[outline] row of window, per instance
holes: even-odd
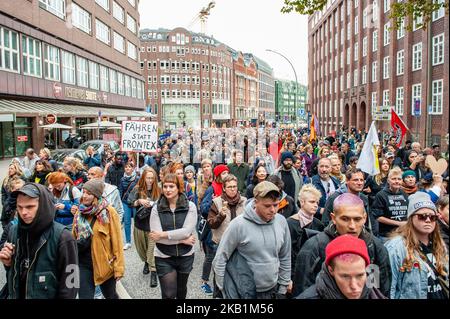
[[[444,33],[432,37],[432,65],[436,66],[444,63]],[[412,45],[412,54],[411,56],[412,62],[411,68],[413,72],[422,69],[422,48],[423,50],[422,42]],[[333,71],[333,62],[332,58],[329,62],[329,69],[327,63],[321,66],[319,71],[318,67],[314,73],[314,81],[325,76],[328,72],[332,75]],[[396,75],[400,75],[404,74],[404,49],[397,51]],[[388,56],[383,58],[383,79],[388,79],[390,75],[390,57]],[[374,61],[372,64],[372,82],[377,82],[377,73],[378,61]],[[358,52],[358,43],[355,43],[354,50],[355,61],[357,61]],[[338,56],[335,56],[334,61],[334,71],[338,71],[338,61],[337,63]],[[363,41],[363,56],[367,55],[366,45],[366,41]],[[347,50],[347,65],[350,65],[350,50]],[[340,68],[344,68],[343,59],[343,51],[341,54]]]
[[[21,72],[21,64],[23,74],[36,77],[54,81],[61,81],[64,83],[106,92],[128,96],[136,98],[143,98],[143,82],[137,79],[69,52],[27,36],[21,35],[14,31],[0,27],[0,70],[8,71],[17,73]],[[19,38],[21,41],[21,53],[19,47]]]
[[[329,17],[328,20],[323,22],[323,26],[321,32],[323,36],[323,31],[328,29],[327,26],[328,24],[330,33],[334,33],[332,29],[333,25],[337,28],[338,26],[338,16],[340,11],[340,22],[344,21],[345,12],[344,5],[342,5],[334,11]],[[373,0],[367,7],[363,9],[363,19],[371,18],[375,22],[379,20],[380,14],[378,0]],[[316,24],[320,21],[321,17],[325,15],[327,11],[336,0],[330,0],[327,4],[322,11],[315,13],[313,18],[311,21],[311,28],[314,28]],[[441,6],[441,8],[432,13],[432,21],[435,21],[441,18],[445,15],[445,8]],[[359,0],[347,0],[347,10],[346,12],[348,17],[352,12],[352,2],[354,5],[354,9],[358,8],[359,4]],[[383,6],[385,15],[390,9],[390,0],[383,0]],[[433,0],[434,4],[435,3],[443,4],[445,0]],[[354,16],[357,18],[358,16],[358,10],[355,10]],[[367,21],[366,24],[367,27]]]
[[[179,76],[181,75],[171,75],[173,76],[165,75],[161,75],[160,78],[160,84],[187,84],[200,85],[200,76],[192,76],[192,78],[187,75]],[[219,87],[226,86],[224,87],[230,86],[230,81],[224,81],[221,79],[212,78],[211,81],[212,86],[221,86]],[[148,84],[158,84],[158,76],[148,76]],[[203,85],[210,85],[210,79],[203,77],[202,82]]]
[[[89,34],[92,34],[91,14],[74,2],[72,2],[71,8],[71,22],[73,26]],[[114,49],[124,54],[126,51],[128,56],[134,60],[137,60],[137,46],[130,42],[125,40],[124,36],[113,30],[113,45]],[[106,24],[97,18],[95,18],[95,35],[98,40],[108,45],[111,45],[111,28]],[[123,24],[125,17],[124,9],[118,5],[114,0],[113,3],[113,16]],[[136,20],[128,14],[126,14],[127,20],[127,26],[129,30],[135,34],[137,34],[137,27]],[[39,0],[41,4],[45,3],[47,9],[57,6],[58,0]],[[106,9],[103,5],[108,4],[107,9],[109,12],[109,2],[98,1],[99,4]],[[63,6],[65,9],[65,2],[63,2]]]
[[[200,97],[200,90],[173,90],[163,89],[160,90],[161,98],[173,98],[177,99],[182,98],[188,98],[199,99]],[[211,94],[211,99],[222,99],[229,100],[230,96],[229,92],[215,92],[214,90]],[[150,88],[147,92],[148,99],[158,99],[158,90],[150,90]],[[201,91],[201,97],[204,99],[210,99],[210,91]]]
[[[218,51],[211,50],[198,48],[193,48],[177,46],[163,46],[150,46],[144,47],[144,46],[140,48],[140,52],[146,52],[144,51],[150,52],[157,53],[155,52],[164,53],[175,53],[179,56],[184,56],[190,53],[194,55],[202,55],[206,56],[210,55],[212,57],[219,57],[223,61],[226,57],[225,53]]]
[[[200,71],[200,65],[201,67],[202,71],[209,72],[210,69],[210,65],[202,63],[197,62],[179,61],[176,60],[172,61],[162,60],[159,63],[159,68],[162,70],[177,70],[188,71],[192,70],[193,71]],[[221,65],[217,66],[216,64],[211,64],[211,71],[213,73],[225,74],[225,77],[229,76],[231,72],[229,68]],[[158,70],[158,61],[147,61],[147,70]],[[142,71],[144,68],[145,62],[140,62],[140,67]]]
[[[39,0],[39,6],[62,19],[66,20],[66,14],[71,13],[71,19],[72,25],[87,33],[91,34],[91,13],[84,9],[75,2],[71,2],[70,9],[67,6],[66,0]],[[135,19],[127,13],[126,15],[124,8],[115,1],[113,1],[113,17],[122,24],[125,25],[125,15],[126,17],[126,26],[133,34],[137,34],[137,24]],[[109,12],[110,8],[110,0],[94,0],[103,8]],[[135,7],[135,0],[128,0],[133,7]]]
[[[431,114],[443,114],[443,81],[441,78],[440,80],[432,81],[432,105]],[[413,115],[417,102],[423,109],[422,96],[422,86],[420,83],[412,85],[411,96],[411,112]],[[396,87],[395,106],[395,111],[400,115],[404,115],[404,87]],[[389,90],[383,90],[382,95],[382,105],[387,107],[390,106],[390,96]],[[378,105],[378,96],[377,92],[372,92],[371,97],[371,103],[372,113]]]

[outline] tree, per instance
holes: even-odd
[[[412,22],[416,19],[423,17],[422,22],[419,26],[425,27],[432,17],[433,12],[443,7],[445,8],[447,15],[449,12],[449,0],[413,0],[399,1],[391,0],[391,8],[389,17],[393,22],[393,28],[396,29],[400,27],[405,18],[409,18],[405,27],[409,30],[412,28]],[[293,11],[305,15],[311,15],[316,12],[322,10],[327,4],[328,0],[284,0],[284,5],[281,10],[282,13],[289,13]],[[383,0],[379,0],[380,3]]]

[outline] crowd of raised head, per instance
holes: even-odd
[[[306,129],[281,130],[267,127],[199,130],[177,130],[159,140],[156,154],[114,153],[105,146],[100,154],[90,147],[83,162],[69,156],[59,167],[45,148],[37,154],[28,149],[24,159],[12,160],[2,186],[2,224],[4,231],[1,246],[0,259],[7,268],[7,285],[3,291],[10,298],[74,298],[91,299],[98,295],[111,299],[118,298],[115,283],[126,275],[124,250],[135,248],[143,264],[142,274],[151,288],[160,287],[162,298],[186,299],[195,254],[202,254],[201,279],[197,286],[204,294],[215,298],[382,299],[448,299],[448,238],[449,232],[448,166],[448,153],[442,153],[438,144],[423,148],[418,142],[407,141],[398,148],[396,138],[380,138],[378,157],[379,172],[371,175],[360,169],[367,160],[362,150],[367,132],[352,130],[310,141],[310,136]],[[29,283],[24,271],[34,274],[47,271],[55,280],[46,282],[47,291]],[[73,274],[61,270],[70,263],[78,266],[79,285],[70,287],[60,284]],[[40,238],[47,238],[47,249],[37,249]],[[201,251],[196,253],[195,244],[200,245]]]

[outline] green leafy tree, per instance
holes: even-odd
[[[405,19],[405,18],[409,18],[406,27],[409,30],[412,26],[412,22],[416,19],[422,17],[422,27],[425,27],[432,17],[432,13],[440,8],[444,7],[448,16],[449,10],[449,0],[440,1],[434,0],[405,0],[401,1],[391,0],[391,8],[389,18],[392,19],[394,28],[398,28]],[[296,12],[305,15],[311,15],[317,11],[321,10],[327,5],[327,0],[284,0],[284,5],[281,10],[282,13]]]

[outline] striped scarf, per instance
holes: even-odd
[[[80,205],[74,217],[73,230],[74,235],[77,240],[89,238],[93,234],[93,230],[88,219],[89,216],[94,217],[103,225],[109,223],[109,213],[107,208],[109,204],[106,199],[100,198],[97,205],[94,205],[87,207],[83,205]]]

